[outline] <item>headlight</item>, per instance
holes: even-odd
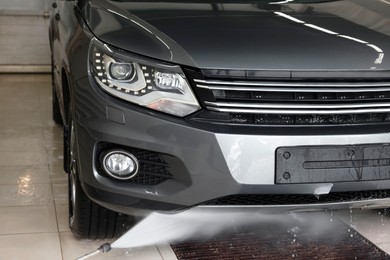
[[[90,43],[89,58],[90,71],[92,76],[103,90],[117,97],[130,102],[156,110],[170,114],[182,117],[186,116],[200,109],[200,107],[187,81],[183,72],[179,66],[158,63],[146,60],[113,48],[106,45],[94,38]]]

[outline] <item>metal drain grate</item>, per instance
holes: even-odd
[[[211,239],[203,240],[199,239],[172,244],[172,248],[179,260],[192,259],[202,260],[203,259],[211,260],[264,259],[282,260],[287,259],[347,259],[390,259],[390,257],[355,231],[350,229],[344,224],[334,220],[331,230],[324,234],[315,236],[302,233],[294,237],[294,232],[287,232],[285,227],[265,225],[260,227],[253,228],[247,228],[240,230],[232,230]],[[303,228],[293,228],[302,230]]]

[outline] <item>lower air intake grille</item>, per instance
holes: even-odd
[[[223,197],[208,201],[202,204],[203,205],[275,205],[289,205],[312,204],[337,203],[346,202],[354,202],[372,199],[384,199],[390,197],[390,190],[376,190],[372,191],[364,191],[342,192],[338,192],[332,193],[325,195],[321,195],[318,199],[314,196],[310,194],[296,195],[293,194],[271,195],[245,194],[241,195],[234,195]]]
[[[169,167],[167,163],[163,160],[163,156],[162,154],[145,150],[118,145],[114,144],[104,143],[99,143],[96,150],[97,157],[95,161],[96,161],[96,169],[99,174],[103,176],[108,176],[103,169],[99,155],[104,154],[104,152],[108,151],[112,149],[122,149],[134,155],[138,159],[139,163],[139,171],[137,175],[131,179],[125,182],[131,183],[135,183],[145,185],[157,185],[169,179],[173,179],[172,175],[169,171]]]
[[[359,114],[331,115],[286,115],[264,114],[253,114],[231,113],[230,118],[231,123],[240,124],[268,125],[344,125],[363,124],[386,123],[390,123],[390,113]]]

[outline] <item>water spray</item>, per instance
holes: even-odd
[[[239,209],[223,208],[216,210],[205,208],[197,208],[172,215],[168,215],[159,213],[152,213],[139,223],[116,240],[110,244],[106,243],[102,245],[96,250],[75,260],[83,260],[104,253],[108,252],[112,249],[123,249],[136,248],[156,244],[178,242],[191,238],[198,237],[204,238],[208,237],[212,237],[232,226],[236,226],[255,225],[259,223],[274,223],[285,224],[293,222],[306,223],[315,231],[320,233],[326,231],[328,227],[324,218],[328,216],[321,213],[310,213],[316,217],[307,218],[302,214],[287,213],[283,214],[276,214],[260,212],[256,209],[243,211]]]
[[[111,244],[107,243],[103,243],[98,249],[78,258],[75,259],[78,260],[82,260],[87,259],[91,257],[95,256],[99,254],[109,252],[111,249]]]

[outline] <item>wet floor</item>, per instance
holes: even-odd
[[[74,238],[69,230],[67,222],[68,201],[67,196],[67,177],[62,169],[62,128],[54,125],[51,119],[51,84],[50,75],[0,75],[0,205],[0,259],[73,259],[95,249],[105,241],[96,241],[78,240]],[[330,213],[327,221],[337,218],[353,228],[377,246],[390,254],[390,218],[375,211],[346,212]],[[177,259],[167,242],[155,245],[128,250],[117,250],[92,259]]]
[[[97,248],[105,241],[79,241],[74,238],[68,227],[67,218],[68,210],[67,187],[67,177],[62,169],[62,128],[55,125],[51,119],[51,80],[50,75],[0,75],[0,198],[0,259],[23,259],[40,260],[73,259]],[[165,245],[151,246],[132,250],[130,259],[176,259],[169,246]],[[106,256],[93,259],[122,259],[127,255],[126,250],[113,252]]]

